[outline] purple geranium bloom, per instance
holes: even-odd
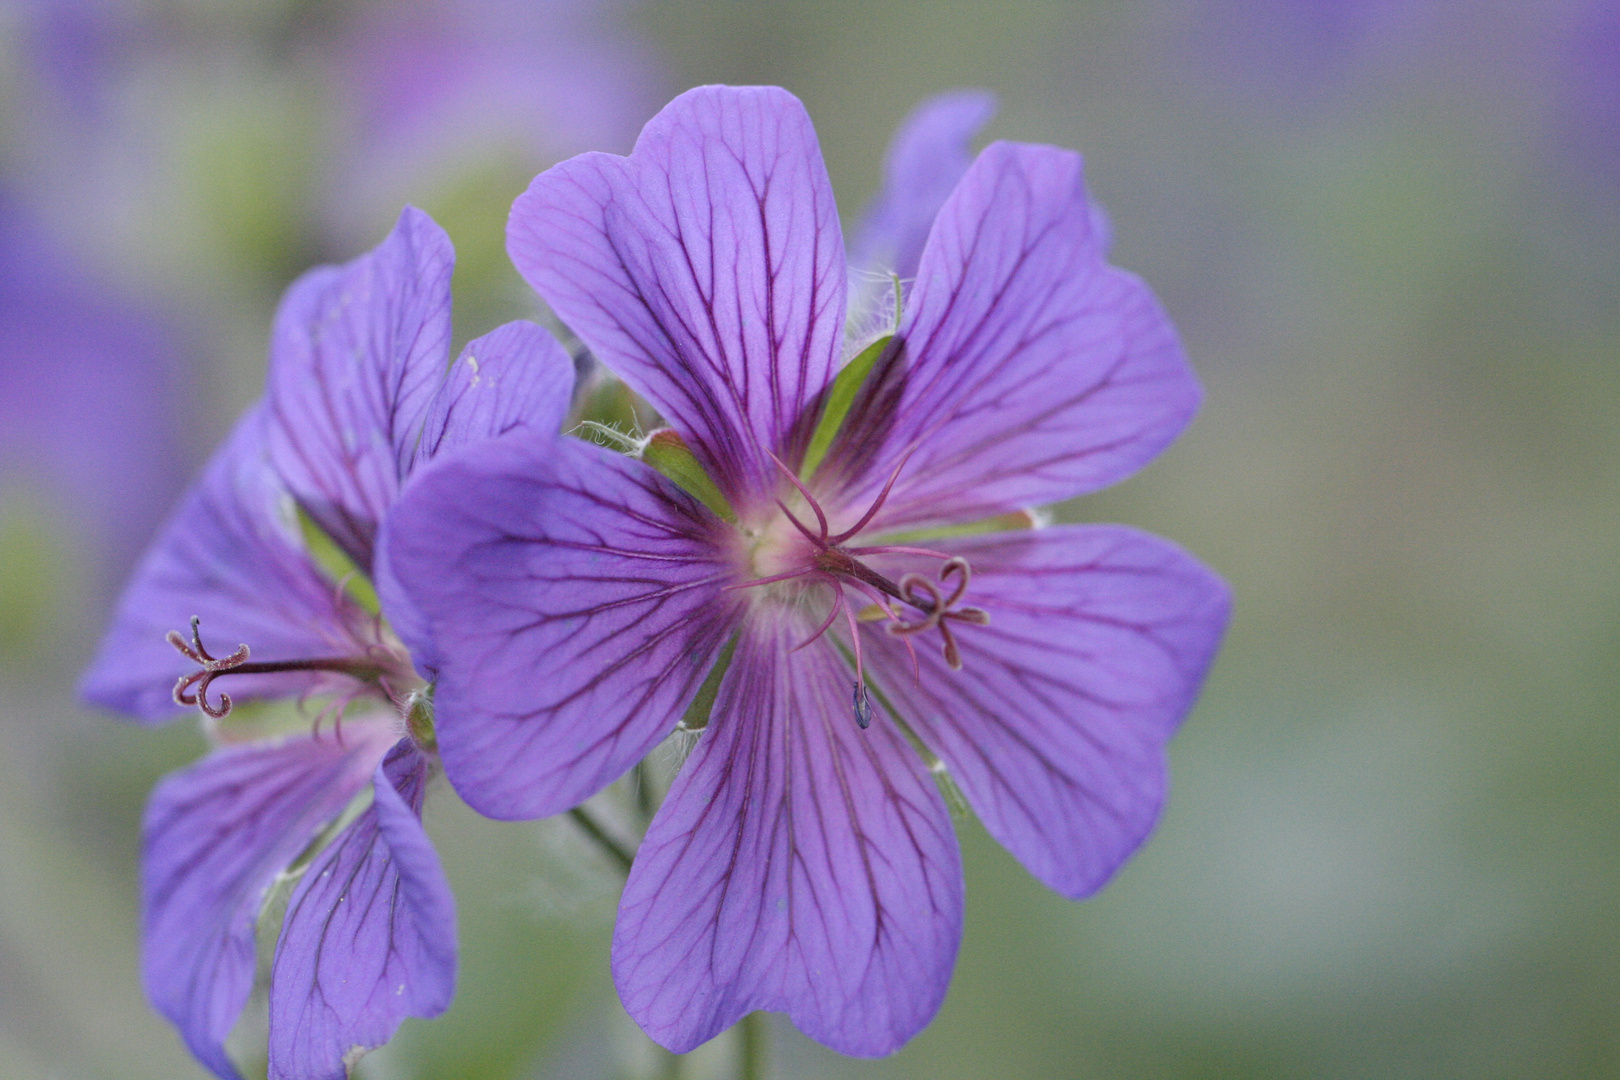
[[[1190,421],[1200,393],[1166,317],[1141,281],[1104,263],[1075,153],[999,142],[982,152],[938,210],[893,337],[844,345],[847,266],[832,193],[809,117],[782,89],[704,87],[680,96],[647,125],[631,157],[585,154],[541,174],[513,208],[508,246],[519,269],[590,348],[675,425],[646,444],[643,462],[576,440],[521,433],[448,456],[420,473],[385,527],[383,560],[419,615],[412,652],[435,676],[445,772],[470,803],[496,818],[542,816],[570,806],[606,785],[679,726],[701,733],[641,845],[622,898],[613,947],[613,973],[628,1011],[657,1042],[688,1051],[754,1009],[785,1010],[803,1032],[847,1054],[892,1052],[927,1023],[942,1002],[960,936],[963,884],[945,793],[962,792],[989,830],[1044,882],[1071,898],[1095,892],[1149,833],[1165,794],[1164,746],[1193,701],[1228,616],[1224,583],[1171,543],[1107,524],[1034,529],[1026,507],[1069,498],[1124,478],[1160,451]]]
[[[377,606],[363,575],[373,567],[373,540],[412,469],[441,450],[529,423],[556,430],[573,380],[570,359],[538,326],[515,322],[469,345],[447,376],[452,252],[447,237],[425,214],[408,208],[382,246],[347,265],[312,270],[290,288],[276,317],[266,397],[241,422],[179,507],[134,575],[82,690],[89,699],[149,721],[164,720],[193,703],[208,715],[217,750],[159,784],[146,814],[143,873],[144,981],[153,1004],[179,1027],[193,1053],[222,1078],[239,1076],[225,1046],[255,982],[255,927],[276,883],[295,874],[269,973],[269,1076],[340,1078],[358,1053],[386,1042],[405,1015],[436,1016],[452,996],[456,954],[453,898],[419,818],[424,790],[438,770],[427,691],[387,621],[411,615]],[[246,738],[226,717],[234,699],[321,699],[324,709],[279,737]],[[229,655],[210,655],[204,641],[233,648]]]

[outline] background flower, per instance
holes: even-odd
[[[436,1016],[450,1004],[455,972],[455,907],[436,853],[420,822],[424,796],[438,769],[430,718],[415,715],[424,686],[387,621],[412,617],[371,594],[375,537],[412,470],[439,451],[528,426],[555,431],[572,393],[573,365],[554,340],[533,324],[511,323],[473,342],[448,372],[452,251],[443,231],[422,212],[408,206],[383,244],[347,265],[314,269],[292,285],[277,314],[266,397],[246,415],[171,517],[133,575],[82,687],[87,699],[147,722],[170,719],[187,704],[200,708],[215,751],[157,785],[143,825],[143,982],[154,1007],[176,1024],[196,1057],[225,1080],[238,1080],[261,1050],[251,1034],[232,1044],[232,1032],[253,1026],[250,995],[267,978],[268,1071],[277,1080],[344,1078],[357,1055],[387,1042],[405,1016]],[[279,719],[230,723],[233,705],[279,699],[299,706]],[[203,621],[216,653],[203,644]]]

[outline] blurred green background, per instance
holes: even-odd
[[[495,81],[469,115],[517,114],[517,123],[395,154],[365,126],[367,44],[383,35],[365,4],[206,2],[53,4],[8,0],[0,9],[0,163],[13,198],[95,279],[180,329],[173,482],[154,485],[150,521],[261,386],[270,319],[281,288],[315,261],[349,258],[378,242],[407,197],[438,217],[457,244],[457,339],[536,312],[502,252],[505,210],[535,169],[579,149],[627,149],[640,123],[676,91],[701,82],[780,83],[804,98],[819,132],[848,225],[877,186],[888,134],[922,97],[964,84],[996,90],[1002,109],[986,135],[1077,147],[1116,230],[1115,259],[1156,286],[1209,390],[1193,430],[1137,478],[1059,510],[1065,519],[1126,521],[1180,541],[1230,578],[1237,616],[1201,703],[1172,747],[1173,795],[1158,834],[1098,898],[1076,905],[1045,891],[971,821],[960,826],[969,888],[966,936],[949,998],[934,1025],[885,1062],[844,1060],[777,1023],[771,1049],[777,1078],[1620,1077],[1620,199],[1620,4],[1587,0],[1461,4],[1399,0],[785,2],[543,3],[517,70],[556,72],[549,109]],[[49,470],[28,463],[0,470],[0,1077],[201,1077],[168,1026],[146,1008],[137,977],[137,839],[142,802],[155,780],[205,748],[189,723],[146,731],[77,706],[71,689],[129,562]],[[463,961],[456,1005],[364,1062],[368,1080],[610,1077],[657,1065],[612,996],[606,950],[619,881],[564,824],[481,821],[441,785],[427,813],[460,903]],[[686,1076],[726,1076],[726,1046],[695,1054]],[[426,27],[437,9],[501,5],[413,3]]]

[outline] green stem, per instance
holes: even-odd
[[[756,1011],[746,1015],[738,1024],[739,1044],[739,1061],[738,1080],[764,1080],[766,1069],[767,1018],[765,1013]]]
[[[657,1080],[681,1080],[683,1070],[682,1066],[683,1062],[682,1057],[654,1044],[657,1055]]]
[[[633,854],[607,833],[599,823],[581,806],[577,806],[568,812],[579,827],[619,864],[622,870],[628,875],[633,859]]]
[[[641,817],[643,826],[649,826],[656,808],[653,804],[652,776],[645,759],[634,766],[633,777],[637,809]]]

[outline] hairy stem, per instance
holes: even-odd
[[[656,1080],[681,1080],[683,1072],[683,1057],[673,1053],[654,1043],[656,1057]]]
[[[755,1011],[744,1016],[737,1026],[738,1036],[738,1080],[764,1080],[766,1072],[767,1015],[762,1012]]]
[[[633,859],[633,853],[626,848],[606,832],[600,824],[582,805],[569,810],[569,814],[576,824],[612,858],[618,863],[623,871],[628,875]]]

